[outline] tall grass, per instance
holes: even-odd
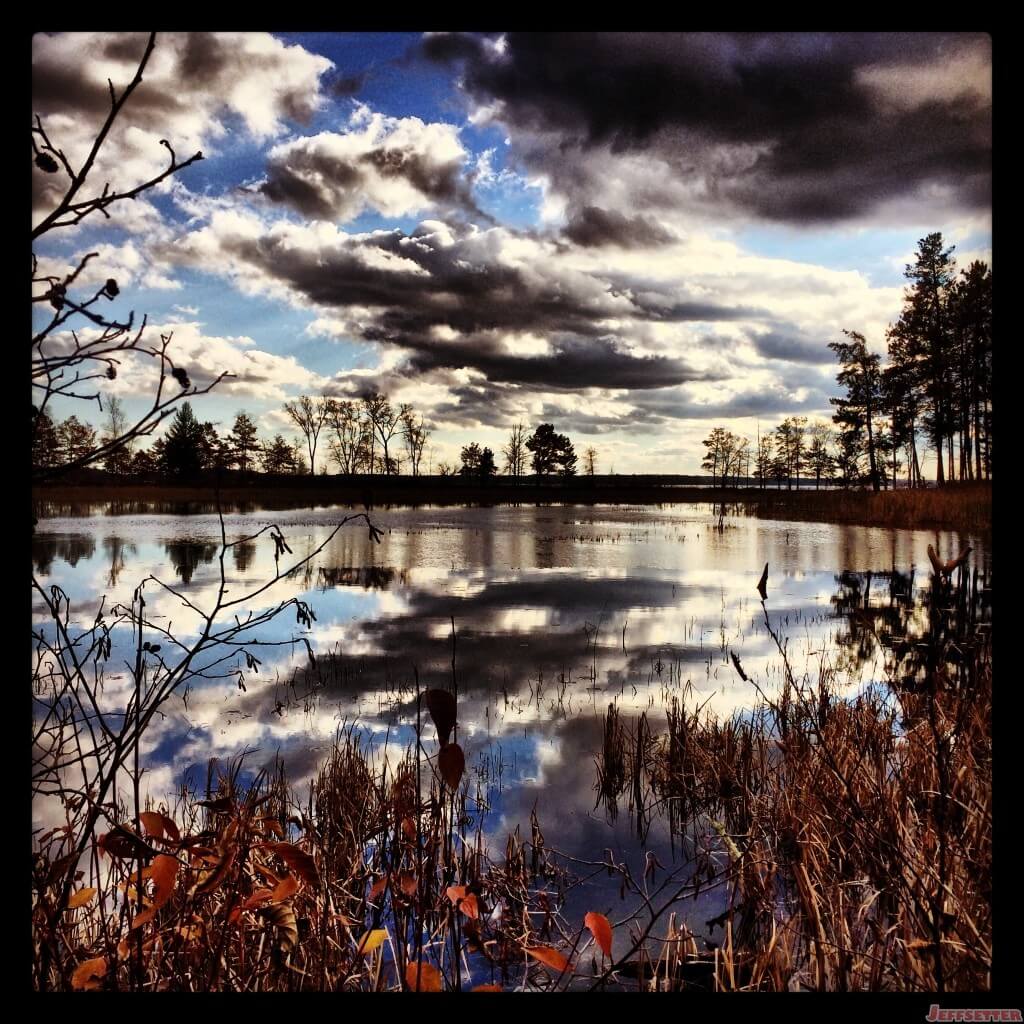
[[[888,686],[871,685],[852,699],[840,698],[836,673],[823,662],[816,679],[794,677],[780,641],[786,681],[778,698],[762,695],[754,711],[722,722],[710,713],[688,711],[675,700],[667,713],[667,733],[654,743],[653,758],[629,759],[633,738],[628,730],[622,746],[626,776],[646,775],[651,794],[670,808],[674,829],[699,838],[694,873],[726,871],[730,904],[716,923],[724,929],[715,972],[716,988],[751,990],[862,990],[963,991],[989,989],[992,948],[991,648],[989,630],[964,634],[935,629],[909,672],[894,668]],[[939,620],[955,613],[957,595],[941,580],[933,583],[932,606]]]

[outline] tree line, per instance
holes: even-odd
[[[256,422],[245,410],[237,413],[230,431],[221,435],[213,422],[198,420],[190,403],[181,403],[166,432],[147,449],[130,442],[114,447],[101,464],[109,472],[120,475],[153,475],[189,477],[208,470],[233,469],[274,474],[314,474],[325,447],[329,461],[344,475],[422,473],[425,452],[432,428],[405,402],[395,408],[386,397],[375,392],[357,400],[304,396],[284,404],[284,410],[303,437],[289,441],[279,433],[271,439],[260,439]],[[105,419],[99,430],[73,415],[56,424],[42,413],[33,438],[33,462],[39,468],[68,465],[98,446],[120,438],[127,418],[120,398],[108,398]],[[573,476],[578,459],[571,441],[549,424],[540,424],[529,437],[523,424],[516,424],[502,450],[504,472],[514,477],[525,475],[527,463],[537,475]],[[441,476],[457,475],[485,480],[499,472],[494,451],[475,442],[461,448],[461,464],[438,463]],[[584,458],[585,471],[593,475],[596,450],[588,448]]]
[[[923,486],[918,446],[935,453],[935,482],[992,479],[992,272],[985,262],[974,261],[957,275],[953,246],[946,248],[940,231],[919,240],[914,262],[904,268],[908,283],[900,319],[887,330],[887,363],[883,368],[879,354],[869,352],[864,335],[847,330],[847,341],[830,343],[842,368],[836,378],[846,393],[833,401],[840,457],[857,481],[878,489],[895,484],[903,471],[909,487]]]
[[[936,459],[936,482],[992,479],[992,273],[984,262],[974,261],[957,276],[952,246],[946,249],[938,231],[919,240],[914,263],[906,265],[907,288],[900,319],[887,330],[887,363],[869,349],[864,334],[844,330],[846,340],[829,343],[841,367],[836,378],[844,393],[832,400],[834,429],[824,422],[808,423],[807,417],[791,416],[754,442],[723,427],[715,427],[703,442],[706,452],[701,466],[720,484],[754,476],[762,488],[772,481],[789,487],[813,473],[816,485],[835,478],[845,486],[895,487],[902,474],[910,488],[923,486],[919,450],[932,450]]]

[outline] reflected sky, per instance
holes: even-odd
[[[374,545],[361,523],[344,528],[312,563],[254,599],[253,611],[298,595],[316,611],[312,630],[287,613],[259,633],[263,641],[296,643],[253,649],[261,661],[256,671],[240,661],[226,676],[199,681],[170,701],[143,741],[150,790],[158,799],[189,778],[204,776],[207,760],[249,750],[247,765],[257,769],[280,755],[300,793],[325,756],[341,723],[356,721],[393,757],[412,743],[416,721],[415,674],[422,688],[451,685],[453,673],[459,700],[458,738],[488,810],[484,828],[503,847],[506,833],[518,826],[526,837],[534,804],[550,846],[596,861],[610,848],[642,875],[643,848],[626,813],[611,821],[597,802],[595,769],[607,706],[614,702],[626,720],[644,713],[657,733],[670,697],[704,702],[724,716],[751,706],[757,693],[735,672],[731,653],[768,694],[781,682],[781,664],[765,626],[756,584],[768,561],[768,609],[773,628],[782,630],[795,671],[816,673],[821,662],[842,668],[849,692],[884,676],[886,645],[865,641],[864,610],[897,638],[912,630],[928,575],[927,544],[947,558],[969,543],[984,589],[991,570],[986,539],[947,531],[916,531],[724,517],[721,530],[710,505],[655,507],[534,507],[386,509],[371,513],[384,538]],[[187,641],[198,622],[177,594],[202,608],[212,606],[220,581],[220,523],[215,515],[108,514],[40,519],[33,538],[32,559],[39,583],[64,589],[80,629],[91,626],[104,594],[107,608],[128,600],[141,579],[154,575],[172,590],[146,584],[147,611]],[[299,559],[319,545],[348,509],[330,508],[227,514],[223,527],[230,542],[276,521]],[[230,599],[256,589],[274,572],[274,544],[268,536],[231,548],[223,566]],[[127,698],[129,679],[122,671],[131,631],[116,631],[103,691],[111,705]],[[617,882],[601,874],[569,900],[615,915]],[[664,821],[653,821],[646,842],[666,865],[681,854]],[[686,912],[697,932],[705,934],[700,901]],[[428,753],[436,748],[432,725],[423,736]],[[319,656],[311,671],[302,637]],[[33,617],[45,629],[44,610],[36,600]]]

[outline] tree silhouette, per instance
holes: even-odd
[[[882,403],[882,381],[879,356],[868,351],[864,336],[856,332],[844,331],[851,342],[833,342],[828,345],[836,353],[842,368],[836,379],[838,383],[846,388],[846,397],[829,399],[836,408],[833,420],[845,430],[863,439],[869,462],[871,483],[874,490],[880,490],[880,476],[877,464],[874,431],[874,417],[879,413]],[[848,444],[847,452],[852,451]]]
[[[526,448],[533,453],[532,468],[537,475],[559,474],[565,476],[574,475],[577,461],[573,446],[567,436],[556,433],[552,424],[541,424],[525,444]]]
[[[160,468],[169,475],[180,477],[193,477],[203,468],[206,437],[204,426],[196,419],[190,403],[186,402],[179,407],[163,441],[162,449],[160,453]]]
[[[243,410],[236,415],[232,429],[227,438],[231,462],[244,472],[252,469],[259,450],[258,431],[255,423]]]

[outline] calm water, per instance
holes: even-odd
[[[341,725],[356,721],[383,753],[395,757],[412,741],[416,720],[414,667],[423,688],[450,686],[453,668],[459,696],[459,741],[488,809],[484,821],[496,852],[517,824],[527,838],[534,805],[549,846],[594,861],[609,847],[640,876],[648,848],[666,865],[683,855],[658,818],[641,842],[627,813],[612,820],[597,803],[595,761],[601,749],[604,713],[613,701],[627,721],[645,711],[655,733],[673,694],[729,714],[752,705],[755,687],[741,680],[729,659],[734,651],[748,674],[770,693],[780,679],[779,658],[765,627],[756,583],[769,562],[768,609],[773,627],[782,629],[794,669],[816,672],[822,658],[844,670],[848,692],[883,677],[887,652],[861,624],[865,615],[893,633],[914,632],[927,579],[929,542],[947,559],[969,542],[982,593],[991,581],[990,553],[985,538],[944,531],[915,531],[760,520],[727,514],[721,523],[710,505],[659,507],[395,508],[371,513],[384,538],[374,545],[362,523],[345,527],[309,566],[253,600],[254,611],[296,595],[312,606],[317,620],[306,630],[290,611],[260,632],[260,639],[280,644],[258,650],[259,673],[232,662],[226,675],[197,682],[169,702],[145,739],[148,790],[159,800],[184,782],[201,788],[208,760],[249,751],[245,763],[252,772],[282,757],[297,793],[303,793]],[[203,609],[214,601],[220,581],[218,518],[212,514],[170,515],[94,506],[40,509],[31,552],[39,583],[62,587],[82,628],[92,625],[100,601],[127,603],[140,580],[155,575],[180,595],[147,583],[147,612],[163,618],[181,640],[196,635],[196,618],[180,597]],[[236,512],[225,517],[226,538],[232,542],[273,521],[280,525],[297,558],[319,546],[347,509]],[[268,536],[230,550],[224,569],[231,599],[255,589],[274,572],[274,544]],[[572,892],[569,912],[595,909],[618,914],[618,887],[602,873]],[[104,683],[106,699],[127,698],[128,630],[116,639]],[[703,934],[713,896],[682,912],[693,930]],[[310,680],[304,636],[321,659],[322,685]],[[433,726],[425,727],[424,744],[433,750]]]

